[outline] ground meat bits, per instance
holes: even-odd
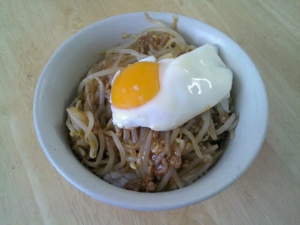
[[[145,179],[141,179],[141,178],[127,182],[124,187],[124,188],[128,190],[148,192],[154,192],[156,188],[157,185],[151,180],[148,180],[147,177]]]
[[[144,179],[140,178],[132,181],[127,182],[124,187],[125,189],[130,190],[139,191],[154,192],[156,189],[157,185],[163,176],[165,174],[166,174],[170,166],[172,166],[176,169],[180,168],[182,164],[182,161],[180,156],[171,156],[165,155],[161,160],[160,164],[157,167],[151,159],[149,159],[149,164],[147,174]],[[158,154],[156,153],[152,153],[152,155]]]

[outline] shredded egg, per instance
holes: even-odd
[[[226,66],[218,55],[218,50],[216,46],[207,44],[174,59],[170,58],[157,61],[153,56],[130,65],[115,75],[112,85],[111,94],[111,104],[113,123],[120,128],[148,127],[156,131],[164,131],[176,128],[222,101],[228,99],[232,84],[232,71]]]

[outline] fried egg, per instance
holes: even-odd
[[[154,57],[131,64],[115,75],[112,85],[111,94],[111,104],[113,123],[120,128],[148,127],[156,131],[165,131],[174,129],[185,123],[194,117],[214,106],[223,100],[229,97],[232,84],[232,72],[224,63],[218,55],[218,50],[216,46],[207,44],[174,59],[164,59],[157,62]]]

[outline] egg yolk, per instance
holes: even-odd
[[[118,74],[113,83],[111,91],[111,100],[113,105],[118,108],[125,109],[129,109],[137,107],[143,105],[152,99],[158,92],[160,88],[159,77],[159,64],[154,62],[137,62],[127,67]]]

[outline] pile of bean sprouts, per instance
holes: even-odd
[[[188,45],[182,37],[176,30],[176,20],[171,28],[159,21],[154,20],[145,15],[149,21],[157,24],[157,26],[142,31],[140,35],[134,35],[124,34],[124,38],[130,38],[134,40],[124,45],[115,47],[106,51],[104,58],[89,70],[86,77],[79,83],[77,96],[67,109],[68,116],[66,123],[69,131],[72,148],[79,159],[84,165],[101,178],[112,172],[117,172],[124,175],[133,174],[134,179],[127,181],[124,188],[136,191],[156,192],[165,191],[181,188],[193,182],[207,172],[209,168],[215,164],[225,150],[221,148],[228,136],[234,138],[234,129],[237,125],[238,121],[233,108],[232,99],[229,99],[229,110],[220,103],[188,121],[174,130],[158,132],[145,127],[137,127],[130,129],[122,129],[115,126],[112,120],[110,97],[111,86],[114,75],[128,65],[152,55],[158,59],[169,58],[175,58],[194,49],[194,45]]]

